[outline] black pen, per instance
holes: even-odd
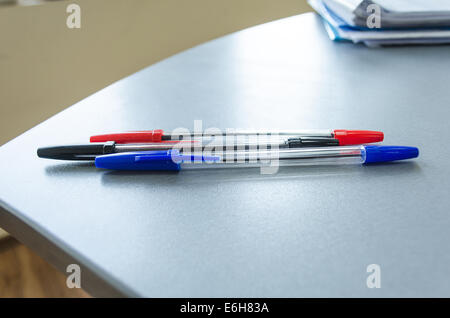
[[[339,140],[333,138],[323,137],[300,137],[296,138],[289,138],[285,140],[279,140],[273,141],[269,140],[262,142],[237,142],[232,144],[212,142],[204,144],[198,141],[172,142],[162,142],[135,144],[119,144],[113,141],[74,145],[64,145],[58,146],[42,147],[37,150],[37,155],[42,158],[65,160],[95,160],[96,157],[101,155],[126,152],[149,151],[167,150],[176,148],[182,151],[211,151],[236,150],[248,151],[249,150],[281,148],[323,147],[330,146],[339,146]]]

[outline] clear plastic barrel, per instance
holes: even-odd
[[[259,167],[265,165],[293,166],[308,165],[327,165],[350,164],[362,164],[365,160],[365,151],[363,146],[346,146],[342,147],[331,147],[309,148],[269,150],[249,151],[237,152],[233,151],[229,152],[225,151],[220,153],[216,152],[210,152],[183,154],[191,157],[182,161],[181,166],[182,169],[203,168],[226,168],[249,167]]]
[[[229,129],[222,132],[220,130],[212,132],[205,131],[197,132],[182,132],[184,131],[177,132],[176,130],[170,133],[171,136],[176,137],[197,137],[220,136],[246,136],[250,135],[257,136],[264,135],[271,136],[269,135],[278,136],[276,135],[285,136],[295,136],[302,137],[300,136],[319,137],[333,137],[333,130],[328,129],[312,130],[273,130],[263,129],[259,130],[247,129]]]

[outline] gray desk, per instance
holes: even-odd
[[[81,264],[82,286],[94,295],[183,296],[289,297],[308,296],[450,296],[449,203],[449,91],[450,46],[373,49],[329,41],[319,20],[311,13],[248,29],[194,48],[143,70],[108,87],[53,117],[0,148],[0,203],[4,210],[0,214],[0,225],[63,271],[69,263]],[[384,130],[387,144],[417,145],[421,150],[421,157],[413,162],[360,167],[285,168],[275,175],[260,175],[258,170],[210,171],[171,173],[124,173],[100,171],[91,165],[44,160],[36,157],[36,148],[41,145],[87,141],[89,135],[109,131],[182,127],[193,128],[194,119],[202,119],[204,127],[267,128],[360,128]],[[366,266],[373,263],[381,265],[381,289],[366,288]],[[447,143],[439,144],[440,135]]]

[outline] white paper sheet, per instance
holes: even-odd
[[[373,0],[373,2],[378,4],[385,9],[390,11],[403,12],[429,12],[450,11],[450,0]],[[345,2],[349,1],[353,2],[358,0],[340,0]]]

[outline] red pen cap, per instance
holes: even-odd
[[[156,142],[160,142],[163,135],[163,130],[157,129],[159,130],[137,131],[121,133],[107,134],[91,136],[90,138],[90,142],[101,142],[114,141],[119,144],[132,143],[141,143]]]
[[[379,142],[383,141],[384,137],[383,132],[376,131],[360,130],[343,130],[337,129],[339,130],[334,130],[334,138],[339,140],[339,145],[356,145],[370,143]]]

